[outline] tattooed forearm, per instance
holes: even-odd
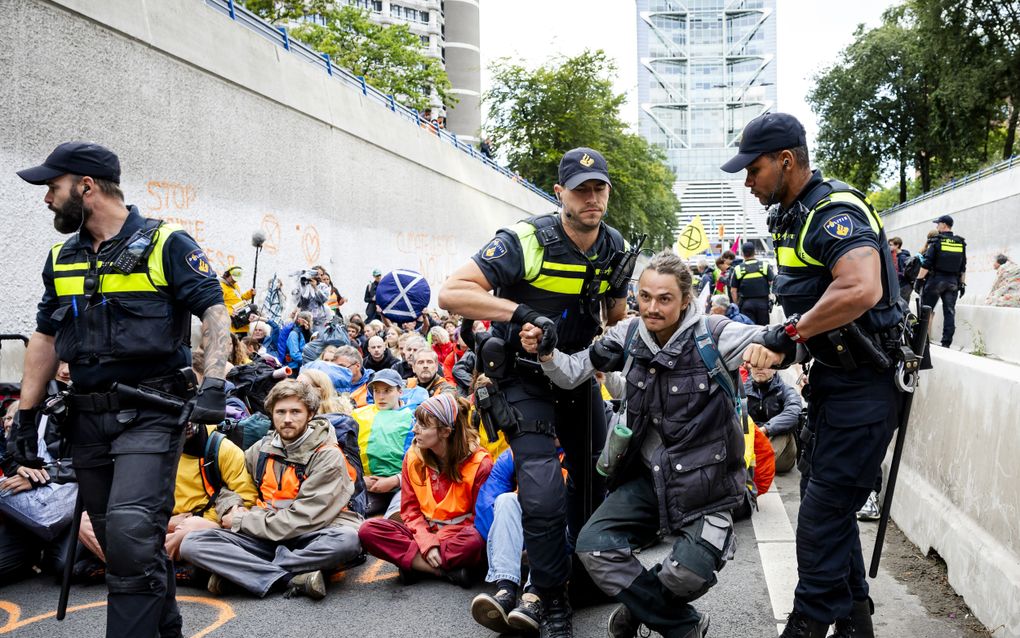
[[[231,351],[231,342],[229,329],[230,323],[228,311],[224,305],[214,305],[206,310],[202,318],[201,328],[202,332],[201,346],[204,353],[204,376],[222,379],[225,377],[228,358]]]

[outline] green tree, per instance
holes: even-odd
[[[650,145],[640,136],[627,132],[618,112],[626,97],[613,93],[611,79],[616,69],[602,50],[584,52],[574,58],[556,58],[534,69],[528,69],[507,59],[496,62],[492,68],[493,82],[484,97],[489,109],[487,127],[495,145],[505,153],[510,169],[549,192],[557,181],[558,165],[564,151],[580,146],[592,147],[603,153],[609,165],[613,186],[608,207],[609,221],[628,238],[640,232],[649,234],[648,247],[667,247],[674,241],[680,205],[672,189],[676,177],[666,164],[663,151]]]
[[[365,10],[330,0],[245,0],[245,7],[274,24],[292,25],[289,36],[301,41],[320,52],[328,54],[336,65],[365,78],[366,82],[383,92],[392,95],[401,103],[411,108],[422,109],[429,105],[431,90],[447,105],[455,103],[448,77],[439,60],[426,56],[422,50],[419,37],[411,32],[406,24],[384,26],[373,22]],[[314,16],[316,21],[304,19]]]

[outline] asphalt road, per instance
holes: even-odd
[[[286,599],[275,593],[263,601],[238,594],[215,599],[200,589],[182,589],[178,592],[185,620],[185,636],[221,638],[347,636],[362,638],[408,637],[487,637],[495,635],[474,623],[468,609],[474,593],[488,590],[483,584],[470,592],[446,583],[429,581],[405,587],[397,582],[395,568],[372,558],[331,586],[326,600]],[[788,609],[796,579],[792,534],[798,504],[796,472],[778,479],[771,493],[762,497],[762,508],[753,521],[737,522],[738,547],[736,556],[719,575],[719,584],[695,604],[711,616],[710,636],[774,638]],[[104,635],[105,618],[105,587],[95,586],[73,589],[67,620],[58,623],[53,617],[59,590],[49,579],[41,577],[0,588],[0,635],[21,638],[80,638]],[[884,570],[871,588],[877,605],[875,621],[877,635],[922,638],[962,637],[968,635],[949,618],[932,618],[915,595]],[[605,624],[613,605],[598,605],[575,610],[575,635],[581,638],[606,636]],[[642,560],[650,564],[665,557],[670,545],[663,543],[642,553]],[[862,524],[862,543],[870,554],[875,524]]]

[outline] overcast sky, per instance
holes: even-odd
[[[482,87],[488,88],[490,77],[488,69],[491,62],[504,56],[533,67],[556,55],[573,56],[587,49],[603,49],[617,64],[616,90],[629,96],[622,116],[636,129],[638,109],[637,98],[636,3],[632,0],[481,0],[481,21]],[[777,0],[778,40],[778,110],[793,113],[807,128],[809,145],[813,147],[818,124],[806,101],[806,96],[813,86],[812,75],[836,60],[840,51],[850,43],[856,26],[862,22],[872,27],[879,24],[881,13],[896,2],[892,0],[856,0],[849,2],[830,0]]]

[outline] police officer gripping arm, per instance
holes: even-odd
[[[762,345],[751,345],[744,357],[754,367],[773,367],[793,354],[798,344],[804,344],[815,360],[810,372],[809,422],[815,433],[813,450],[805,452],[811,467],[802,477],[801,500],[796,535],[799,579],[792,611],[782,637],[823,637],[834,622],[837,636],[872,636],[872,612],[855,515],[867,499],[898,420],[899,397],[889,356],[905,312],[882,223],[861,192],[810,169],[804,127],[791,115],[776,113],[759,116],[745,126],[738,154],[721,168],[729,173],[746,169],[745,185],[765,206],[774,206],[768,217],[780,269],[773,289],[786,314],[786,323],[768,328]]]
[[[534,356],[521,347],[521,334],[539,338],[541,352],[551,352],[554,346],[570,354],[586,348],[600,329],[603,312],[610,325],[625,317],[626,282],[614,288],[608,283],[626,248],[620,233],[603,222],[612,186],[604,157],[590,148],[576,148],[563,155],[555,191],[563,207],[559,213],[537,216],[503,229],[466,264],[453,273],[438,293],[441,307],[468,318],[494,320],[491,339],[478,345],[481,370],[497,383],[498,391],[486,400],[496,404],[495,409],[482,407],[483,415],[499,413],[496,424],[505,431],[514,453],[525,540],[532,569],[531,578],[544,607],[541,624],[541,636],[572,636],[571,612],[565,593],[571,563],[567,529],[575,537],[589,510],[598,504],[604,489],[595,476],[593,454],[601,449],[606,432],[600,391],[592,378],[574,390],[554,389]],[[558,434],[574,489],[568,499],[554,440]]]
[[[948,215],[943,215],[935,220],[939,235],[929,242],[924,253],[924,267],[919,271],[916,283],[916,287],[921,296],[922,305],[934,308],[938,302],[942,300],[944,319],[941,346],[950,348],[955,331],[955,307],[957,300],[965,294],[966,264],[966,241],[953,233],[954,219]]]
[[[230,345],[229,318],[215,273],[196,242],[179,227],[142,217],[135,206],[125,206],[120,188],[120,163],[115,153],[94,143],[69,142],[56,147],[42,165],[17,172],[27,183],[48,186],[44,200],[54,215],[54,228],[72,237],[51,247],[43,269],[44,294],[38,307],[37,328],[27,347],[22,385],[21,423],[16,438],[18,462],[28,466],[39,466],[35,427],[40,417],[46,382],[53,377],[59,360],[69,362],[73,393],[67,398],[63,433],[69,439],[80,492],[107,560],[107,637],[180,636],[182,620],[175,600],[175,574],[162,544],[174,501],[174,478],[184,425],[220,423],[225,415],[224,377]],[[205,379],[198,390],[181,370],[190,367],[190,315],[202,318],[202,345],[205,355]],[[115,393],[115,384],[142,391],[133,393]],[[167,408],[174,403],[185,410]]]

